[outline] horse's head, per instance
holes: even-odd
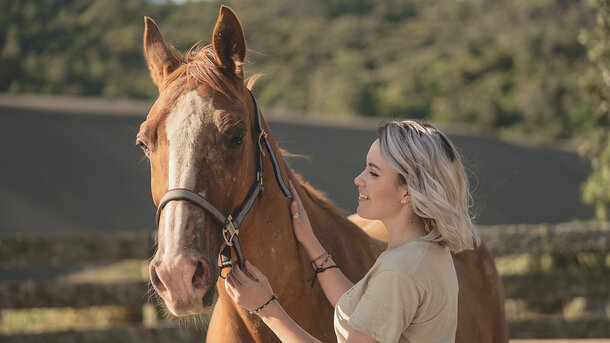
[[[239,21],[232,9],[222,6],[213,34],[213,42],[209,46],[197,47],[182,55],[164,41],[155,22],[145,17],[144,50],[152,77],[159,90],[159,96],[141,127],[137,137],[137,144],[141,146],[150,162],[152,198],[157,206],[168,189],[185,188],[200,194],[225,215],[237,207],[246,196],[255,177],[255,152],[256,132],[252,131],[253,103],[244,84],[242,67],[246,53],[245,38]],[[154,287],[174,315],[184,315],[201,313],[209,308],[216,297],[215,283],[219,275],[217,257],[223,242],[218,226],[207,212],[187,201],[174,201],[167,204],[160,213],[158,228],[158,248],[150,264],[150,278]]]

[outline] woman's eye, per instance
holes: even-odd
[[[371,171],[370,173],[369,171],[369,174],[375,177],[378,177],[379,175]]]

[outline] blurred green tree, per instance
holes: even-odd
[[[587,95],[593,113],[591,122],[586,131],[588,137],[580,148],[582,153],[591,160],[592,173],[582,186],[582,192],[583,200],[587,203],[595,205],[597,219],[602,220],[608,220],[610,205],[610,0],[594,0],[597,7],[596,26],[589,30],[583,30],[580,35],[580,41],[588,48],[588,57],[591,63],[591,67],[585,77],[581,80]]]
[[[501,132],[517,132],[526,137],[568,138],[580,136],[592,122],[593,113],[577,80],[588,69],[587,50],[577,39],[580,29],[592,27],[595,11],[582,0],[541,0],[519,1],[504,0],[438,1],[416,0],[312,0],[254,1],[233,0],[221,2],[234,7],[243,24],[249,49],[246,73],[262,72],[266,75],[256,86],[261,105],[323,115],[361,115],[387,117],[414,117],[449,123],[462,122]],[[157,92],[149,77],[141,51],[142,17],[147,14],[156,20],[167,40],[184,52],[199,40],[209,42],[221,1],[86,0],[0,1],[0,91],[147,98],[153,98]]]

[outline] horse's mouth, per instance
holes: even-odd
[[[181,297],[179,301],[172,301],[170,302],[162,296],[156,288],[154,290],[154,297],[158,299],[158,303],[165,309],[165,312],[168,317],[181,318],[200,315],[210,311],[214,306],[219,298],[219,294],[217,286],[217,282],[212,281],[208,281],[202,286],[206,288],[203,294],[199,297]],[[216,277],[216,281],[220,278]]]
[[[184,318],[193,316],[197,316],[203,314],[212,310],[218,298],[218,292],[216,286],[211,286],[213,287],[209,287],[199,303],[196,302],[189,306],[188,305],[184,306],[170,307],[170,305],[166,303],[164,305],[166,313],[168,317],[180,318]]]

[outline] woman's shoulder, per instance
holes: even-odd
[[[374,266],[376,272],[387,272],[404,274],[412,278],[417,278],[417,276],[433,270],[429,266],[446,265],[453,267],[450,253],[448,249],[435,242],[431,242],[420,238],[415,238],[398,247],[382,252]]]

